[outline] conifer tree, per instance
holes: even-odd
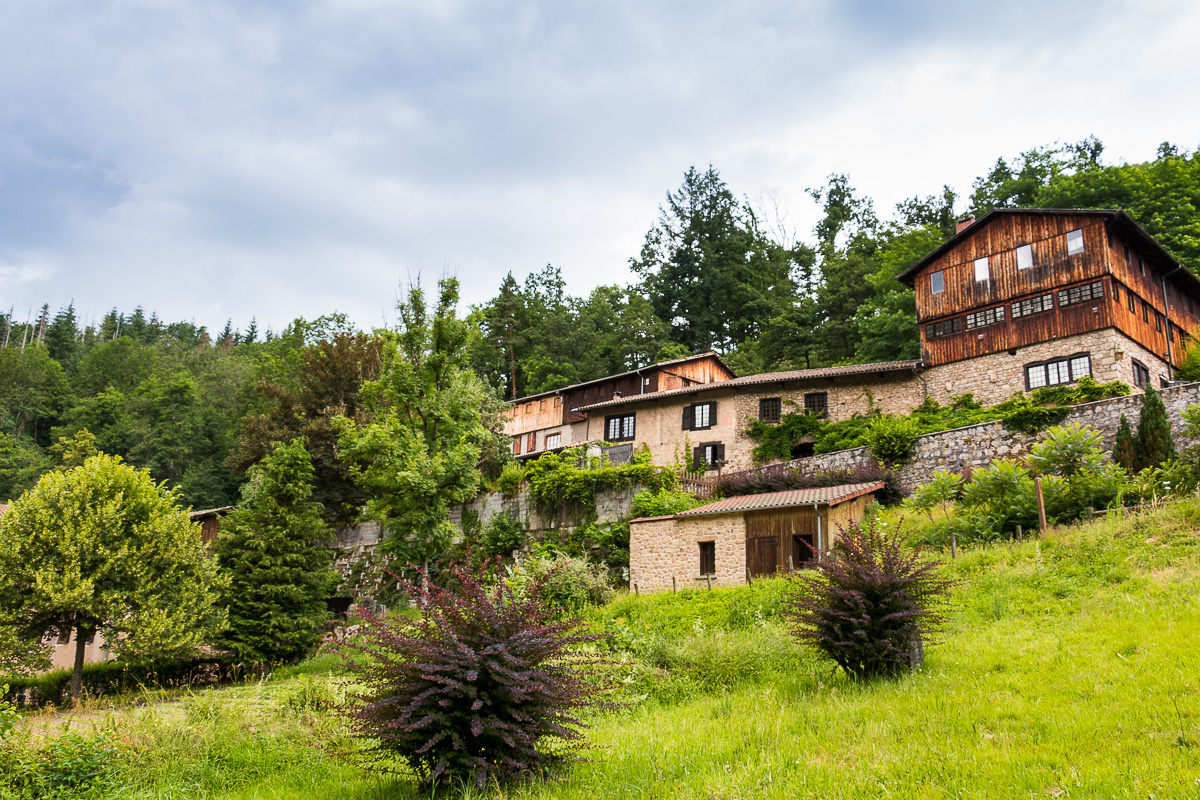
[[[330,535],[319,504],[310,501],[315,470],[302,438],[275,445],[273,452],[249,470],[249,481],[243,491],[243,504],[224,520],[216,545],[216,556],[228,580],[219,604],[228,610],[228,627],[224,635],[225,643],[239,658],[255,662],[297,661],[307,654],[319,637],[321,623],[328,617],[324,600],[332,588],[331,551],[321,545]]]
[[[1127,417],[1122,413],[1112,452],[1112,461],[1128,471],[1133,472],[1137,471],[1137,459],[1134,436]]]
[[[1158,467],[1176,455],[1172,433],[1166,410],[1160,396],[1151,384],[1147,384],[1145,390],[1135,443],[1135,450],[1138,468]]]

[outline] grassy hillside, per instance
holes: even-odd
[[[589,621],[614,633],[628,710],[594,720],[591,759],[557,781],[517,787],[498,796],[529,798],[823,798],[1200,797],[1200,501],[1193,500],[1151,513],[1056,531],[1046,539],[970,550],[946,568],[960,581],[949,626],[919,673],[871,685],[853,684],[789,641],[777,615],[785,581],[759,581],[754,587],[621,599],[593,613]],[[310,663],[306,673],[124,711],[93,710],[76,728],[104,731],[116,748],[105,796],[136,798],[368,798],[409,795],[413,787],[403,778],[379,781],[337,761],[314,743],[337,749],[345,731],[318,706],[341,690],[330,682],[328,660]],[[63,725],[64,717],[27,719],[25,728]]]

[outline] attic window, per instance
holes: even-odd
[[[989,278],[988,257],[982,257],[974,261],[974,274],[976,282],[987,282]]]
[[[1074,230],[1067,233],[1067,254],[1072,255],[1084,252],[1084,240],[1082,230]]]
[[[1017,248],[1016,254],[1017,260],[1017,267],[1021,270],[1028,269],[1033,267],[1033,247],[1030,243]]]
[[[938,294],[944,292],[944,275],[943,271],[932,272],[930,276],[930,288],[932,294]]]

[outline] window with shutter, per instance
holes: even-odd
[[[635,438],[635,414],[626,414],[606,417],[605,422],[606,440],[611,442],[631,440]]]
[[[685,407],[683,415],[683,430],[706,430],[716,425],[716,402],[709,402],[690,405]]]
[[[522,451],[522,436],[517,436],[513,438],[513,455],[520,455]]]

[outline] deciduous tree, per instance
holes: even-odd
[[[154,482],[147,471],[128,467],[118,457],[101,454],[68,471],[48,473],[0,519],[0,625],[27,642],[73,631],[77,645],[70,691],[73,698],[80,694],[85,644],[100,632],[111,649],[123,657],[166,659],[183,655],[211,638],[222,617],[213,607],[216,565],[204,552],[199,529],[178,504],[176,491]]]

